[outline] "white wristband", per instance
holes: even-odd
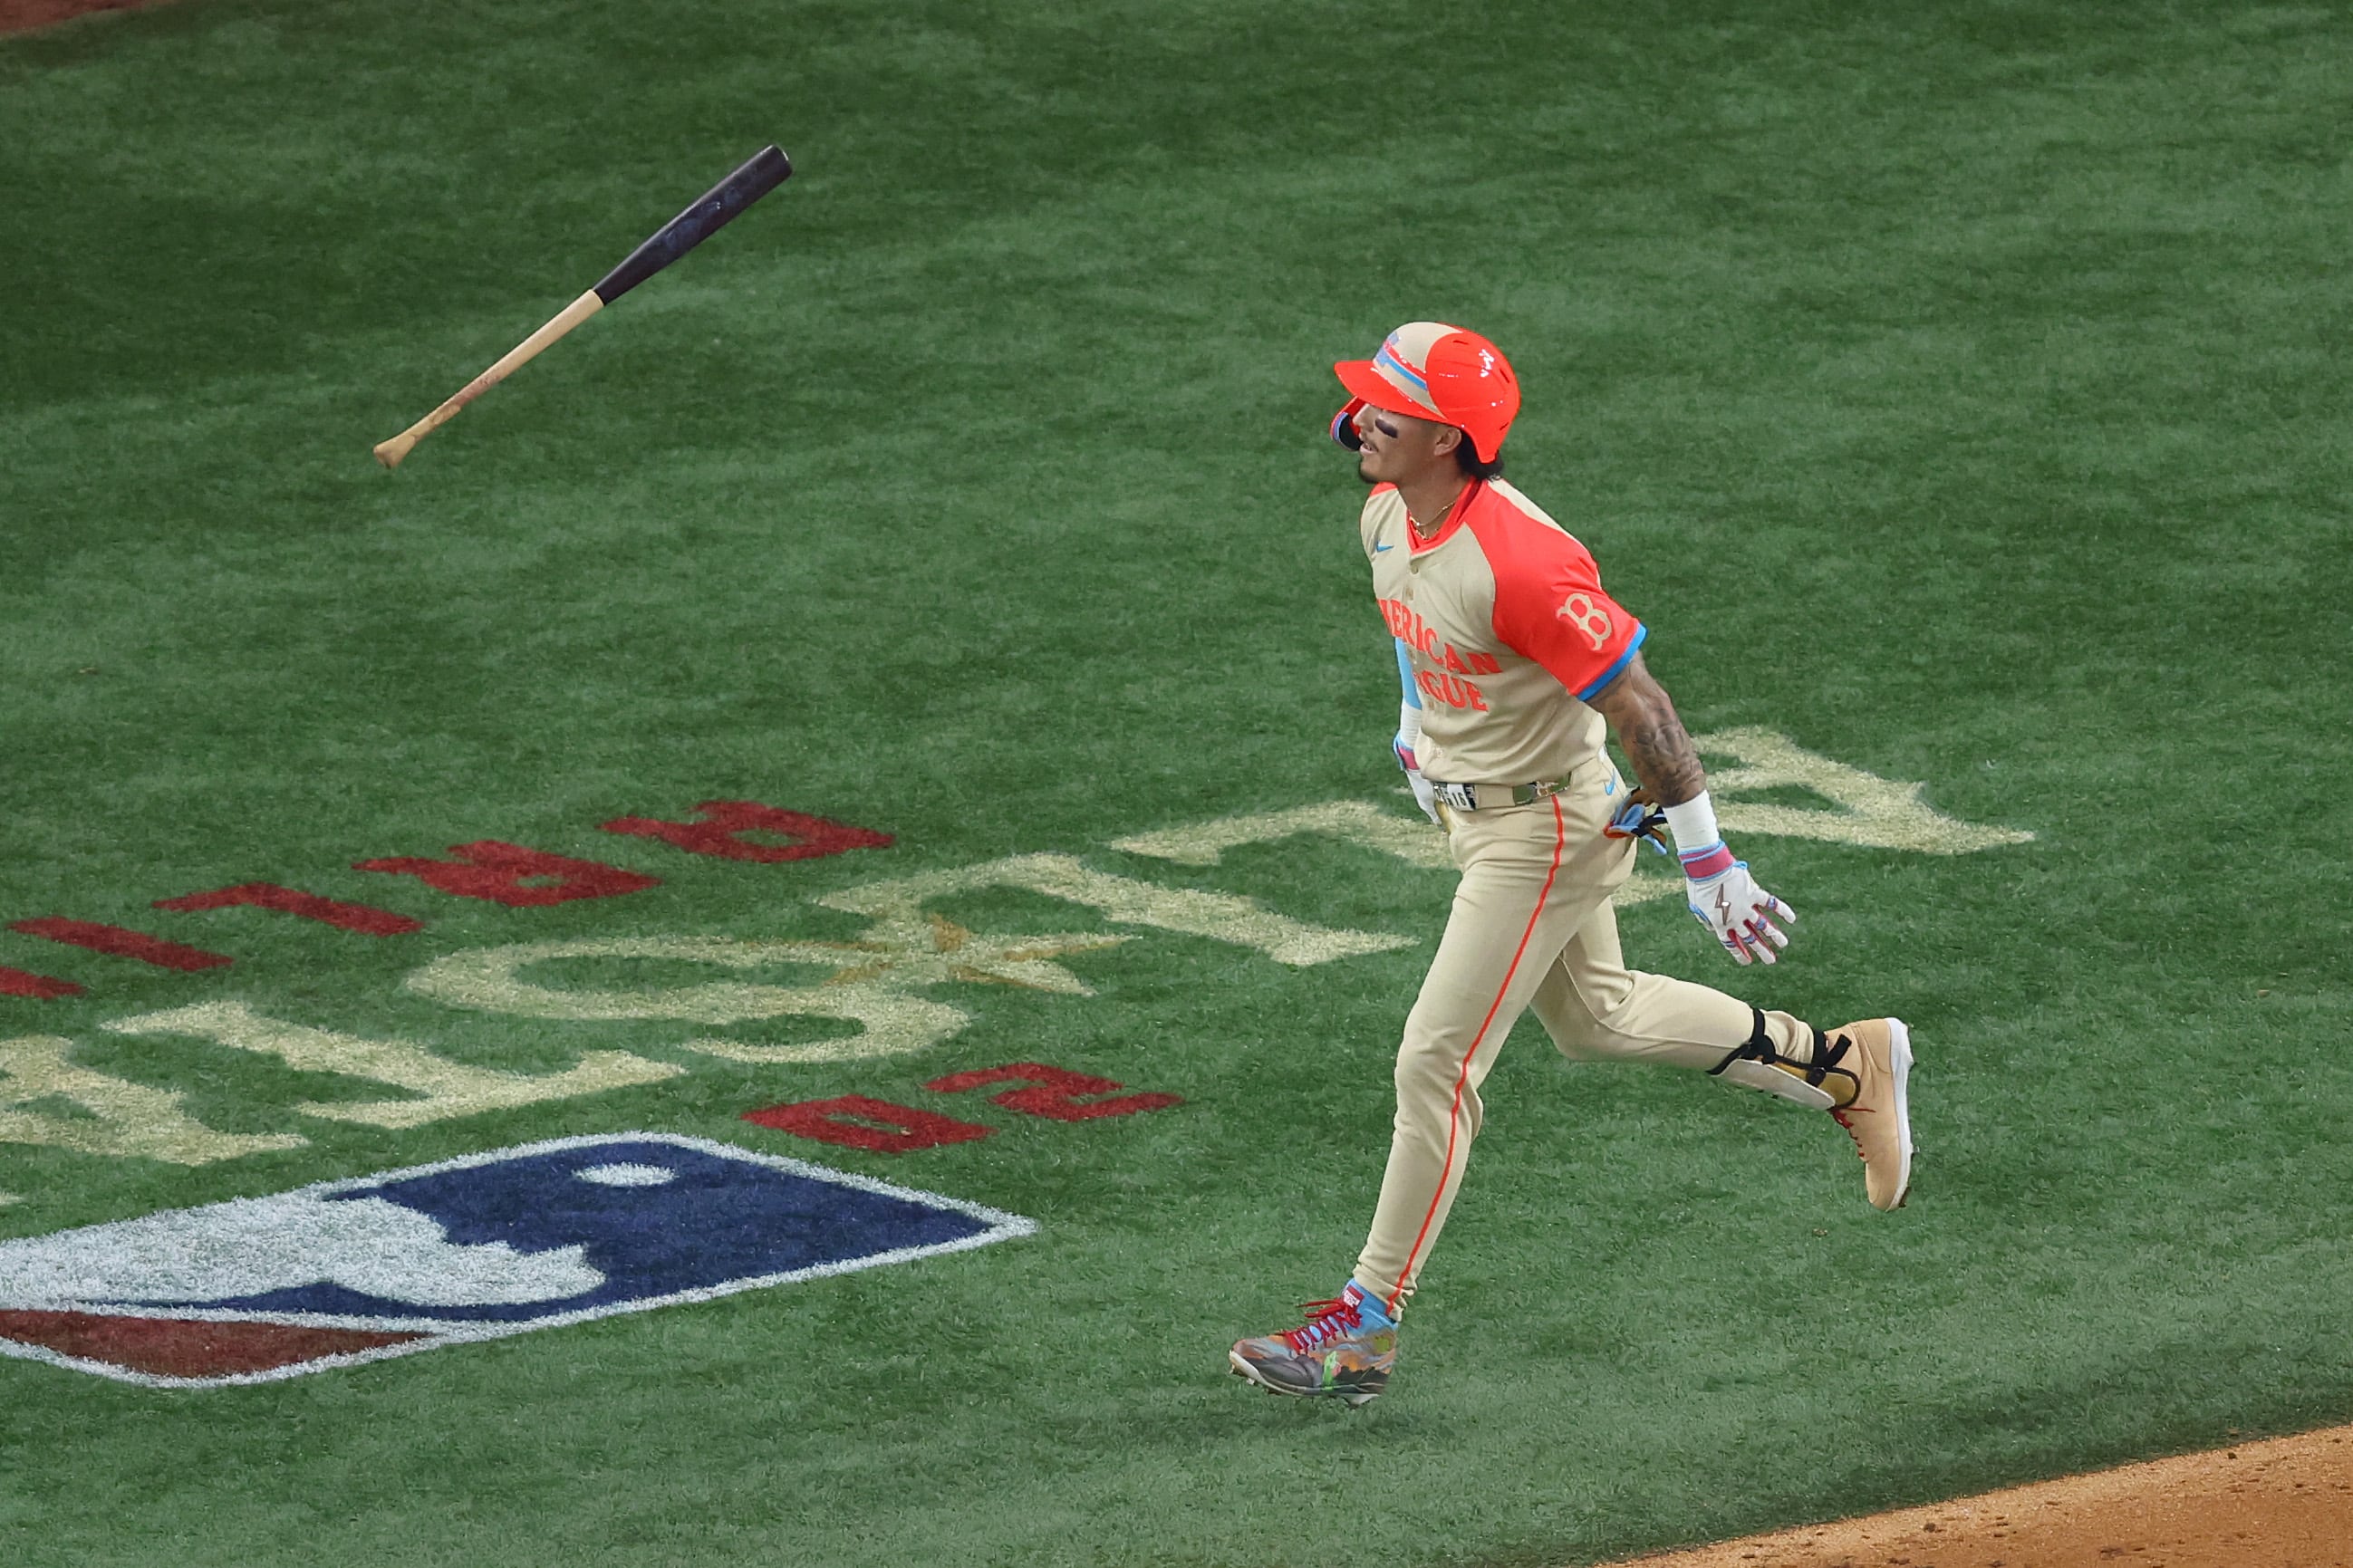
[[[1679,857],[1714,847],[1720,842],[1721,837],[1708,793],[1704,791],[1692,800],[1663,808],[1668,826],[1674,838]]]

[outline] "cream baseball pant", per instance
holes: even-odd
[[[1610,896],[1631,874],[1637,841],[1604,837],[1611,808],[1624,804],[1627,787],[1606,758],[1581,764],[1561,792],[1529,805],[1467,813],[1440,806],[1461,879],[1440,947],[1407,1022],[1395,1071],[1397,1103],[1392,1145],[1371,1231],[1353,1278],[1385,1300],[1393,1316],[1413,1292],[1419,1274],[1445,1222],[1482,1118],[1479,1089],[1516,1019],[1532,1006],[1561,1053],[1573,1059],[1622,1058],[1711,1070],[1751,1038],[1756,1014],[1749,1005],[1701,984],[1631,971],[1624,964]],[[1776,1050],[1803,1061],[1811,1056],[1812,1028],[1791,1016],[1767,1012],[1766,1030]]]

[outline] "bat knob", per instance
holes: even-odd
[[[388,470],[396,468],[417,442],[416,437],[405,433],[375,446],[373,449],[375,459]]]

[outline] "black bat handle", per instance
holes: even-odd
[[[777,146],[767,145],[639,246],[595,286],[594,292],[607,305],[689,251],[789,176],[792,172],[791,161]]]

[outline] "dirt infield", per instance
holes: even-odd
[[[163,0],[0,0],[0,35],[39,28],[94,12],[132,9],[159,3]]]
[[[1622,1568],[2353,1568],[2353,1426],[2068,1478],[1921,1508],[1632,1560]]]

